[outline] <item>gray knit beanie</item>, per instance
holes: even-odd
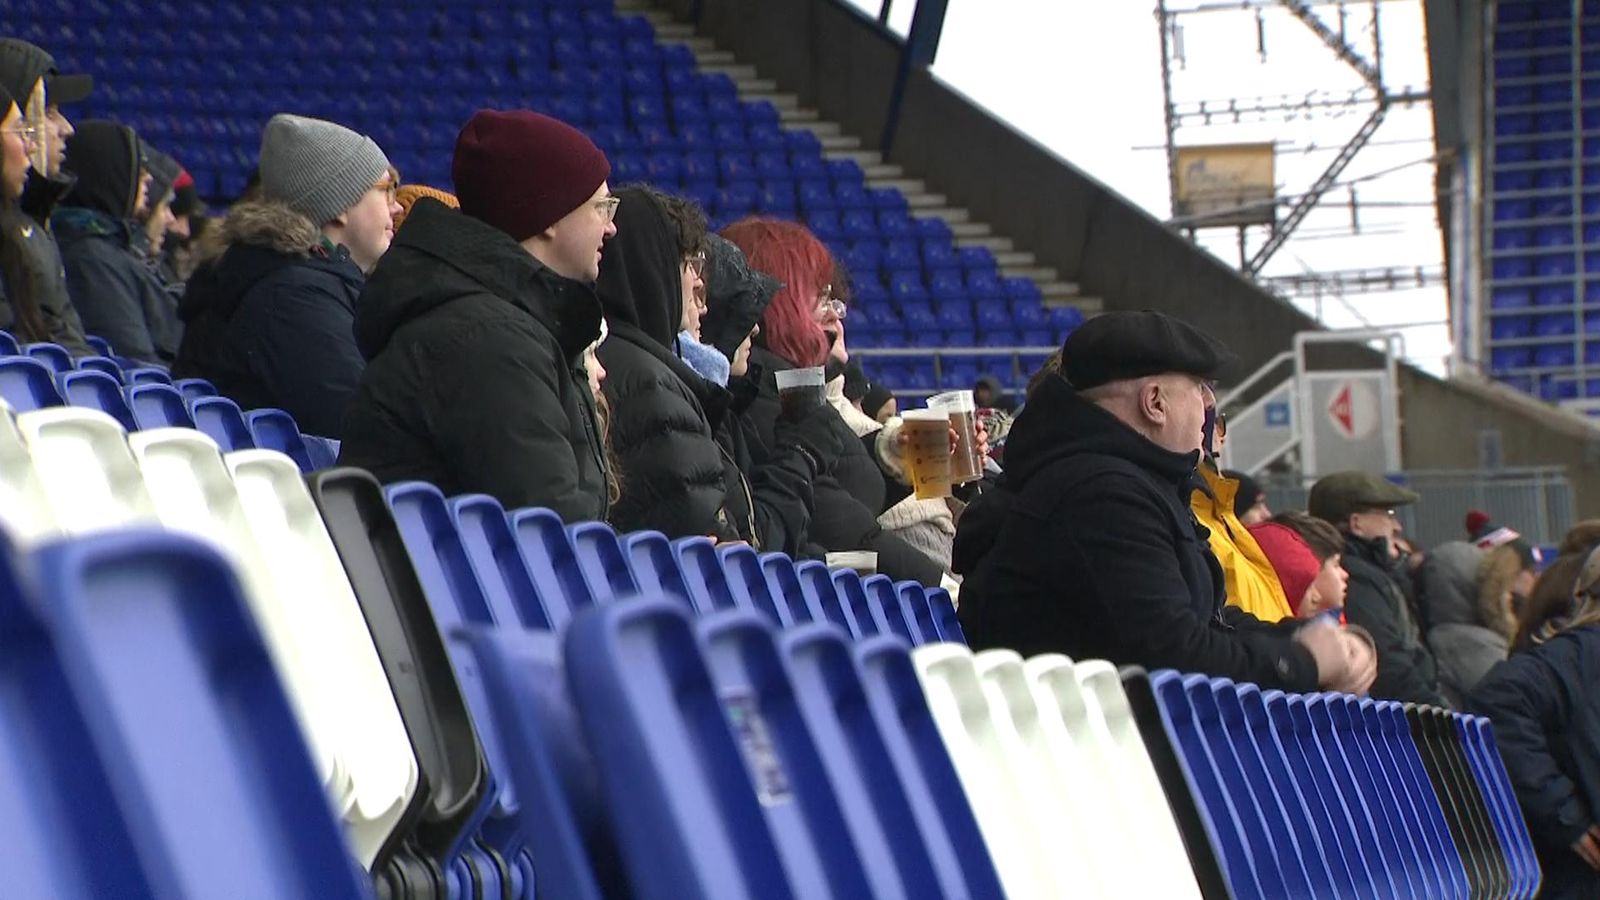
[[[378,182],[390,165],[386,156],[373,140],[340,125],[324,120],[280,113],[269,120],[263,133],[259,165],[263,195],[283,203],[311,219],[318,226],[324,225],[356,204]]]

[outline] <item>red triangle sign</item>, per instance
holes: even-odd
[[[1354,435],[1353,407],[1352,398],[1352,386],[1347,383],[1336,393],[1328,409],[1329,413],[1335,424],[1347,435]]]

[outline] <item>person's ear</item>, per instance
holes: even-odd
[[[1162,384],[1158,380],[1152,379],[1143,383],[1139,388],[1138,401],[1141,413],[1147,418],[1156,423],[1164,423],[1169,412],[1167,395]]]

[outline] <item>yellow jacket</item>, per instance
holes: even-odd
[[[1214,497],[1197,488],[1191,496],[1191,508],[1200,523],[1210,531],[1210,548],[1218,560],[1225,575],[1227,604],[1238,608],[1265,622],[1276,622],[1293,617],[1293,611],[1287,600],[1277,574],[1255,539],[1238,519],[1234,511],[1234,503],[1239,484],[1236,480],[1226,478],[1202,464],[1199,471]]]

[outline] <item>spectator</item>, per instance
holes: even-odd
[[[398,231],[415,202],[425,196],[439,201],[452,209],[459,209],[459,201],[453,194],[427,186],[414,184],[405,184],[396,191],[396,202],[400,210],[394,215],[394,229]]]
[[[862,397],[861,409],[864,415],[881,424],[898,415],[897,399],[889,389],[878,383],[872,383]]]
[[[258,197],[237,204],[220,225],[220,255],[209,258],[189,281],[179,310],[187,326],[174,375],[205,378],[245,408],[276,407],[289,411],[304,432],[339,439],[344,412],[365,366],[351,329],[365,276],[390,247],[397,177],[382,150],[369,138],[331,122],[280,113],[266,124],[260,154],[261,189]]]
[[[1557,555],[1577,554],[1586,556],[1589,550],[1600,544],[1600,519],[1586,519],[1573,525],[1564,536]]]
[[[1492,520],[1489,514],[1481,510],[1474,509],[1467,512],[1464,518],[1464,526],[1468,536],[1468,541],[1475,542],[1485,533]]]
[[[975,384],[973,390],[975,405],[980,409],[996,409],[1009,413],[1015,410],[1015,403],[1004,392],[999,380],[990,375],[984,375],[979,378]]]
[[[613,413],[610,437],[621,466],[622,496],[609,518],[622,531],[657,530],[673,538],[708,535],[724,541],[742,539],[728,517],[723,459],[706,418],[705,407],[712,394],[706,381],[677,355],[677,340],[686,310],[696,307],[694,293],[699,281],[688,261],[704,251],[706,227],[703,215],[689,203],[641,187],[618,190],[617,232],[601,262],[596,290],[611,333],[597,354],[607,373],[603,394]]]
[[[811,483],[838,459],[839,447],[830,409],[818,408],[799,422],[778,422],[779,446],[768,448],[748,414],[761,389],[752,376],[749,360],[758,323],[779,286],[774,279],[751,270],[740,249],[717,235],[709,235],[703,268],[706,308],[699,322],[702,344],[679,343],[686,347],[700,347],[726,361],[727,378],[722,390],[714,391],[706,411],[724,458],[729,516],[743,538],[759,549],[801,556],[806,548],[814,501]],[[702,376],[715,384],[714,375],[697,363],[691,363]],[[685,354],[685,361],[704,356]]]
[[[1194,514],[1205,530],[1211,551],[1220,565],[1224,576],[1226,602],[1264,622],[1277,622],[1294,618],[1294,613],[1272,564],[1245,526],[1234,514],[1238,484],[1220,473],[1208,446],[1206,459],[1199,467],[1190,503]],[[1207,412],[1207,425],[1215,423],[1215,408]]]
[[[1562,621],[1572,614],[1573,606],[1573,593],[1578,574],[1587,556],[1586,552],[1582,554],[1564,554],[1558,557],[1540,574],[1519,619],[1517,634],[1512,643],[1512,653],[1523,653],[1544,642],[1557,632]]]
[[[1247,528],[1271,520],[1273,514],[1267,502],[1266,493],[1256,481],[1244,472],[1233,470],[1226,470],[1222,472],[1223,477],[1237,483],[1234,501],[1235,515]]]
[[[15,38],[0,38],[0,82],[19,108],[23,121],[18,127],[36,130],[38,163],[28,174],[26,185],[13,213],[8,214],[0,247],[0,276],[18,302],[30,303],[30,308],[17,313],[0,306],[0,326],[12,330],[23,342],[50,341],[65,347],[75,356],[92,355],[79,314],[71,302],[58,242],[49,224],[56,205],[74,183],[64,166],[66,143],[75,131],[60,106],[85,100],[93,86],[90,76],[60,74],[52,57],[41,48]],[[37,120],[30,120],[30,108],[43,109]]]
[[[199,196],[192,175],[181,168],[174,186],[174,198],[171,205],[173,220],[163,245],[161,268],[164,274],[173,278],[172,283],[181,284],[187,281],[194,269],[195,248],[208,223],[205,206]]]
[[[1398,559],[1391,541],[1402,530],[1395,509],[1416,502],[1416,493],[1367,473],[1350,471],[1326,475],[1313,486],[1308,503],[1310,513],[1339,529],[1347,542],[1342,564],[1350,578],[1345,610],[1348,622],[1366,629],[1376,641],[1379,670],[1371,692],[1375,698],[1448,706],[1439,688],[1435,659],[1421,640],[1418,624],[1413,620],[1397,568]]]
[[[1488,551],[1468,542],[1452,541],[1431,550],[1417,574],[1419,609],[1426,641],[1436,660],[1440,689],[1453,704],[1459,706],[1476,683],[1497,662],[1506,658],[1517,629],[1517,614],[1526,607],[1536,576],[1532,548],[1518,537]]]
[[[11,94],[0,83],[0,265],[0,297],[11,317],[8,327],[25,338],[45,333],[35,283],[22,275],[23,269],[17,265],[24,250],[26,236],[37,227],[20,209],[20,199],[32,167],[30,156],[42,138],[37,129],[27,124]]]
[[[1600,735],[1600,644],[1600,552],[1594,552],[1584,562],[1577,577],[1573,613],[1558,623],[1546,641],[1493,667],[1470,693],[1468,708],[1494,720],[1498,746],[1536,847],[1543,876],[1541,898],[1588,900],[1600,895]]]
[[[1345,540],[1329,523],[1303,513],[1291,512],[1248,527],[1280,579],[1284,592],[1297,618],[1310,619],[1328,612],[1341,620],[1348,586],[1348,576],[1340,564]]]
[[[77,175],[77,184],[52,216],[52,227],[59,241],[70,295],[87,331],[108,341],[118,355],[151,364],[167,366],[175,357],[181,334],[173,310],[174,300],[146,260],[144,235],[135,217],[146,201],[150,179],[142,172],[143,147],[133,129],[103,119],[81,122],[67,143],[66,165]]]
[[[769,219],[747,219],[725,228],[723,236],[739,247],[754,268],[775,278],[783,285],[765,312],[750,359],[753,371],[760,371],[760,394],[748,413],[767,446],[778,446],[776,427],[780,414],[774,373],[785,369],[825,366],[841,341],[843,304],[833,295],[830,283],[836,267],[825,246],[801,225]],[[824,552],[864,549],[878,552],[879,571],[896,579],[938,586],[944,578],[944,565],[880,526],[877,517],[909,494],[909,487],[886,478],[882,461],[893,441],[893,433],[879,430],[859,436],[840,416],[834,426],[842,450],[831,474],[819,477],[814,487],[815,510],[809,534],[815,547],[806,555],[819,556]]]
[[[469,120],[456,140],[452,171],[460,212],[430,198],[418,199],[363,294],[356,319],[356,341],[370,363],[348,413],[340,461],[370,470],[384,481],[429,480],[448,494],[480,492],[495,496],[507,507],[546,506],[570,522],[605,519],[608,510],[606,464],[583,352],[600,337],[601,309],[593,288],[604,242],[617,232],[613,220],[619,202],[608,190],[610,163],[586,136],[562,122],[533,112],[482,110]]]
[[[1188,505],[1203,438],[1209,379],[1230,359],[1223,345],[1185,323],[1150,311],[1106,313],[1075,330],[1064,343],[1060,373],[1042,377],[1012,428],[1001,487],[976,499],[963,515],[956,547],[956,569],[966,575],[959,615],[973,649],[1007,647],[1025,656],[1053,652],[1152,668],[1175,668],[1295,691],[1324,688],[1362,692],[1371,678],[1371,654],[1357,637],[1322,623],[1269,625],[1224,604],[1222,574]]]

